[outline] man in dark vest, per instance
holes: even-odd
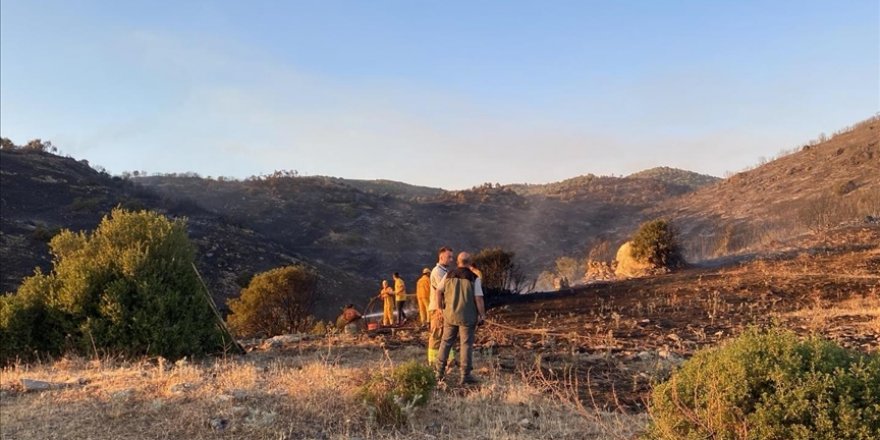
[[[441,345],[436,367],[438,380],[443,380],[449,354],[455,339],[459,338],[459,345],[461,376],[461,384],[468,384],[479,383],[471,374],[473,368],[472,361],[472,354],[476,327],[485,317],[485,308],[481,283],[480,279],[469,267],[472,263],[470,254],[462,251],[457,258],[458,267],[445,275],[435,292],[439,307],[443,314],[444,321]]]

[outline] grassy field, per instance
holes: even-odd
[[[235,438],[296,439],[301,438],[482,438],[505,439],[528,438],[631,438],[645,423],[647,417],[590,411],[559,401],[554,394],[515,375],[499,374],[488,359],[479,357],[477,367],[484,382],[476,389],[438,391],[426,407],[418,409],[405,426],[397,428],[381,427],[371,422],[367,408],[356,397],[357,388],[373,374],[389,370],[394,364],[423,357],[422,348],[411,344],[387,350],[374,340],[353,340],[328,337],[277,350],[196,362],[169,362],[153,359],[130,362],[112,359],[92,360],[72,358],[32,365],[15,365],[2,371],[1,436],[5,439],[188,438],[194,439]],[[20,379],[33,379],[69,385],[42,392],[23,392]]]

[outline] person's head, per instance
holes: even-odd
[[[438,262],[440,265],[447,266],[453,263],[453,250],[450,248],[445,246],[440,248],[438,252]]]
[[[392,276],[394,280],[395,279],[399,279],[400,277],[399,273],[398,272],[394,272]]]
[[[459,267],[469,267],[472,263],[472,259],[471,255],[467,252],[460,252],[457,258],[457,262]]]
[[[382,280],[382,284],[381,282],[383,288],[386,287],[388,287],[388,281],[386,280]]]
[[[347,304],[345,307],[345,309],[350,309],[354,308],[354,304]]]
[[[423,276],[429,276],[431,272],[432,271],[428,268],[423,268],[422,273]]]

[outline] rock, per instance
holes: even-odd
[[[616,256],[617,265],[615,271],[615,275],[618,277],[636,277],[643,276],[649,273],[653,267],[650,263],[637,260],[631,255],[632,246],[632,242],[628,241],[618,249]]]
[[[240,400],[245,400],[249,397],[249,393],[247,391],[240,389],[235,389],[228,391],[228,395],[229,395],[235,400],[242,401]]]
[[[649,361],[653,359],[655,355],[651,352],[647,351],[641,351],[635,356],[638,358],[643,361]]]
[[[246,420],[248,424],[260,427],[265,427],[270,425],[274,423],[277,418],[277,413],[270,411],[266,411],[258,409],[252,409]]]
[[[176,395],[184,394],[190,389],[192,388],[192,385],[188,383],[180,383],[171,387],[169,391],[173,394],[178,394]]]
[[[218,431],[223,431],[229,426],[229,422],[226,418],[216,417],[209,420],[209,425],[213,430]]]
[[[20,383],[24,392],[29,392],[44,391],[48,390],[52,388],[53,384],[48,382],[30,379],[21,379]]]
[[[436,422],[432,422],[432,423],[426,426],[425,428],[425,432],[433,437],[439,436],[442,432],[442,426],[440,423]]]

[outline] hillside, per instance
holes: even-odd
[[[534,275],[561,255],[585,252],[602,239],[619,240],[629,234],[642,220],[644,211],[689,190],[683,186],[646,178],[587,177],[526,190],[515,186],[485,185],[462,191],[445,191],[432,196],[407,197],[397,193],[364,191],[341,179],[286,175],[275,175],[241,181],[222,181],[180,176],[153,176],[136,178],[137,182],[169,198],[196,200],[199,205],[237,224],[246,225],[274,241],[298,250],[302,255],[375,280],[386,278],[394,271],[399,271],[408,279],[415,279],[421,268],[434,263],[436,249],[443,245],[475,251],[487,247],[500,246],[514,251],[527,272]]]
[[[412,285],[422,267],[434,265],[435,251],[441,244],[473,251],[497,245],[513,251],[526,273],[534,278],[562,255],[582,257],[593,247],[605,241],[613,248],[628,237],[644,219],[671,217],[681,232],[688,260],[695,262],[731,254],[785,249],[791,240],[811,230],[817,232],[844,221],[864,221],[866,216],[880,216],[880,156],[877,118],[872,118],[823,142],[811,144],[797,152],[724,180],[663,166],[624,177],[586,175],[544,185],[485,185],[462,191],[447,191],[390,181],[365,181],[281,172],[244,180],[208,179],[189,174],[142,176],[125,179],[97,172],[84,162],[49,154],[2,151],[2,226],[3,290],[11,290],[38,265],[45,269],[48,264],[47,240],[57,228],[90,229],[114,206],[154,209],[172,216],[188,216],[192,236],[199,247],[199,263],[221,307],[227,298],[238,294],[239,282],[255,272],[294,261],[318,266],[327,285],[328,299],[319,304],[322,316],[330,317],[344,301],[364,305],[382,280],[398,270]]]
[[[652,179],[661,181],[670,184],[678,185],[689,188],[693,190],[716,183],[722,179],[716,177],[670,167],[656,167],[631,174],[626,177],[641,179]]]
[[[874,117],[859,123],[822,142],[805,145],[798,151],[680,197],[668,204],[659,205],[650,214],[673,218],[688,241],[688,253],[693,256],[710,257],[741,252],[784,248],[786,241],[810,231],[823,231],[841,222],[863,221],[868,217],[880,217],[880,118]]]
[[[45,271],[51,268],[47,242],[58,229],[92,230],[113,207],[120,206],[132,209],[151,209],[173,217],[187,217],[191,237],[198,248],[198,267],[212,291],[218,306],[225,308],[225,299],[239,294],[241,280],[254,273],[284,264],[302,263],[316,267],[322,275],[322,288],[331,300],[318,305],[318,314],[329,318],[335,314],[339,306],[366,284],[363,279],[318,262],[312,261],[242,225],[236,224],[185,199],[169,199],[130,181],[95,171],[85,162],[46,153],[2,151],[0,155],[0,218],[0,258],[3,264],[1,289],[14,292],[23,277],[31,274],[37,265]]]

